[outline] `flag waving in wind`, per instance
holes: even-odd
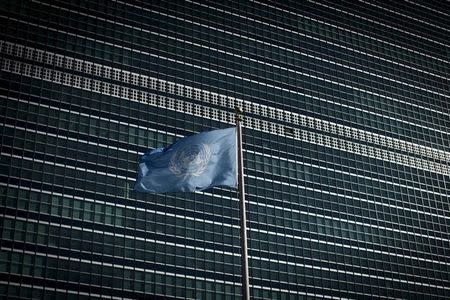
[[[140,159],[138,175],[135,185],[135,191],[154,193],[175,192],[192,192],[198,190],[203,190],[217,186],[226,186],[237,187],[237,168],[236,127],[224,129],[203,132],[180,139],[173,144],[165,148],[158,148],[147,152]]]

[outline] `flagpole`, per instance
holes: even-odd
[[[247,242],[246,216],[245,197],[243,163],[242,136],[242,128],[241,124],[243,111],[240,107],[236,106],[235,110],[236,112],[237,141],[238,174],[238,192],[239,196],[240,216],[240,232],[241,252],[242,294],[242,300],[250,300],[249,279],[248,265]]]

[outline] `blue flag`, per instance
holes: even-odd
[[[158,148],[147,152],[140,159],[138,177],[134,187],[136,191],[153,193],[176,192],[192,192],[198,190],[203,190],[217,186],[224,186],[237,187],[237,154],[236,127],[224,129],[203,132],[180,139],[173,144],[165,148]]]

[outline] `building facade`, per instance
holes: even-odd
[[[449,103],[450,45],[450,3],[443,1],[315,1],[163,1],[26,0],[1,2],[1,108],[0,181],[1,208],[0,295],[8,299],[97,298],[240,299],[240,273],[239,213],[236,189],[218,188],[199,193],[143,194],[132,191],[139,157],[146,149],[167,146],[178,138],[207,129],[233,127],[235,105],[244,108],[244,147],[251,299],[450,299],[450,110]]]

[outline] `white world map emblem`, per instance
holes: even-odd
[[[169,167],[170,171],[177,176],[190,175],[194,176],[198,176],[202,174],[205,170],[211,157],[211,152],[210,147],[206,144],[191,144],[183,146],[175,151],[172,155]]]

